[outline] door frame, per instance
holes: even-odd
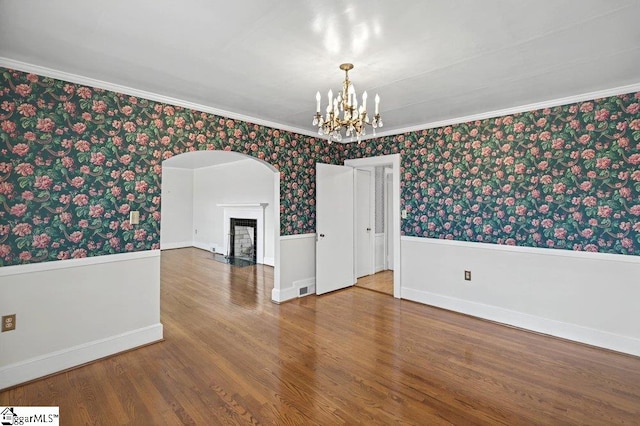
[[[401,214],[400,207],[400,154],[391,154],[382,156],[345,160],[344,165],[356,168],[363,167],[390,166],[393,174],[393,195],[392,199],[393,207],[393,213],[391,222],[393,229],[394,257],[394,271],[393,275],[394,279],[394,285],[393,296],[396,298],[401,298],[401,258],[400,235]]]
[[[393,270],[395,267],[393,260],[389,254],[389,248],[390,242],[389,233],[393,237],[393,232],[389,230],[392,223],[392,218],[393,206],[389,199],[389,193],[393,193],[393,189],[389,187],[389,181],[388,177],[391,176],[391,186],[393,186],[393,171],[387,167],[383,167],[384,197],[384,226],[385,232],[384,255],[384,268]]]

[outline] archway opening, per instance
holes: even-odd
[[[212,256],[221,255],[228,256],[231,247],[229,243],[229,218],[238,216],[255,217],[257,230],[254,234],[257,238],[253,240],[256,262],[274,267],[274,288],[279,288],[280,192],[280,174],[275,167],[255,157],[231,151],[193,151],[177,155],[162,162],[162,184],[160,241],[162,250],[193,247],[210,252]]]

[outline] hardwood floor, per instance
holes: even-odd
[[[356,286],[390,295],[393,295],[393,287],[394,283],[393,278],[393,270],[386,270],[374,274],[362,277],[357,279]]]
[[[640,358],[633,357],[543,336],[406,301],[356,287],[318,297],[312,295],[279,305],[271,303],[272,268],[259,266],[236,268],[212,260],[209,254],[193,248],[162,252],[161,312],[166,341],[112,357],[0,393],[0,405],[59,405],[61,424],[204,425],[231,424],[470,424],[640,424]]]

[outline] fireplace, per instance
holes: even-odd
[[[264,264],[264,253],[265,235],[264,231],[265,209],[268,203],[253,203],[239,204],[219,204],[216,206],[224,208],[223,219],[224,250],[223,253],[228,257],[241,257],[253,263]],[[231,241],[232,233],[234,241]]]
[[[230,230],[227,257],[234,259],[240,259],[256,263],[257,257],[257,245],[258,241],[257,224],[257,219],[237,218],[230,218],[230,222],[229,226]]]

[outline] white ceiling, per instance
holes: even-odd
[[[124,87],[141,91],[153,100],[170,98],[211,111],[308,134],[315,132],[311,125],[316,91],[339,90],[344,74],[337,68],[342,61],[356,64],[350,76],[358,92],[380,93],[385,135],[472,116],[598,92],[634,88],[640,84],[640,0],[416,0],[412,1],[346,0],[315,1],[303,0],[170,1],[166,0],[113,1],[59,0],[0,0],[0,64],[107,88]]]

